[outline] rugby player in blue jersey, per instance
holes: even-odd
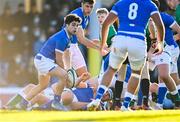
[[[81,23],[81,18],[73,14],[70,14],[65,17],[65,27],[61,30],[53,35],[49,38],[41,49],[39,53],[35,56],[34,61],[35,66],[38,72],[38,74],[39,84],[34,87],[24,98],[24,99],[21,104],[22,107],[27,107],[27,105],[30,105],[30,100],[36,96],[39,93],[48,87],[50,80],[51,76],[56,76],[59,80],[57,89],[54,90],[54,101],[52,102],[52,106],[57,109],[61,109],[61,105],[59,102],[61,94],[65,86],[68,87],[70,83],[75,81],[70,81],[70,77],[65,68],[65,63],[69,62],[70,59],[64,60],[64,56],[69,55],[71,54],[69,52],[70,44],[74,41],[72,36],[76,33],[78,28]],[[79,80],[83,80],[83,76],[85,76],[85,77],[90,74],[85,73],[77,79],[77,84]],[[70,56],[66,56],[70,58],[72,57]]]
[[[77,88],[69,89],[65,88],[61,95],[61,100],[59,101],[63,106],[64,109],[59,109],[62,110],[86,110],[87,107],[86,107],[88,103],[90,103],[96,94],[97,88],[99,84],[98,82],[98,78],[96,77],[88,79],[89,80],[85,82],[81,82],[80,85],[77,86]],[[53,101],[51,97],[52,91],[50,90],[39,93],[36,97],[34,97],[31,101],[32,105],[33,106],[27,109],[31,110],[29,109],[47,110],[53,110],[55,109],[51,106]],[[14,100],[14,97],[9,101],[8,102],[4,107],[6,109],[20,109],[17,102],[15,102],[18,99]],[[109,101],[111,101],[113,97],[113,92],[110,88],[103,97],[102,102],[103,103]],[[30,84],[23,88],[22,92],[18,93],[19,94],[27,94],[37,85],[31,84]],[[52,85],[52,89],[55,90],[57,87],[56,83]],[[14,101],[13,103],[9,103],[13,100]],[[102,107],[104,107],[103,105]]]
[[[114,21],[118,19],[120,24],[118,30],[117,35],[113,38],[112,49],[111,47],[109,66],[108,70],[105,73],[102,80],[101,84],[98,89],[96,97],[96,99],[94,100],[87,106],[89,110],[93,110],[97,108],[99,106],[101,98],[106,91],[116,71],[122,64],[126,58],[128,56],[132,71],[131,77],[130,78],[128,84],[127,92],[125,94],[123,105],[121,106],[121,110],[124,111],[128,110],[129,104],[136,90],[139,83],[139,81],[141,77],[141,71],[145,63],[147,54],[146,49],[145,32],[145,28],[148,22],[150,17],[152,18],[156,25],[157,29],[157,43],[158,41],[156,48],[157,50],[156,55],[160,54],[163,50],[164,30],[164,26],[161,19],[158,9],[154,3],[149,0],[120,0],[116,3],[115,3],[110,13],[103,24],[102,29],[102,37],[101,52],[104,53],[109,25],[111,25]]]
[[[175,104],[176,108],[180,106],[180,100],[178,90],[180,90],[180,83],[178,75],[177,64],[177,60],[179,56],[179,49],[178,45],[174,39],[173,36],[173,31],[177,32],[179,35],[180,31],[180,27],[179,26],[173,18],[173,17],[164,12],[160,12],[163,22],[165,26],[165,48],[162,54],[155,56],[151,55],[153,56],[150,58],[154,63],[155,61],[155,67],[156,65],[158,69],[158,73],[160,80],[158,94],[159,94],[158,97],[156,109],[162,109],[163,100],[168,88],[169,92],[170,90],[170,95],[172,100]],[[157,4],[158,8],[160,5],[159,1],[157,0],[152,0]],[[177,87],[175,86],[177,85]],[[176,82],[176,85],[175,84]]]
[[[84,59],[80,50],[78,46],[78,42],[79,42],[89,48],[93,48],[98,50],[100,49],[98,44],[97,44],[93,41],[98,41],[96,40],[89,40],[89,39],[85,37],[85,31],[87,28],[89,24],[90,20],[90,15],[93,9],[95,2],[95,0],[82,0],[81,7],[78,8],[72,11],[71,14],[75,14],[81,18],[82,20],[81,26],[78,29],[76,36],[73,36],[74,40],[73,40],[71,45],[70,46],[70,50],[72,54],[72,66],[76,71],[76,72],[79,77],[82,73],[87,72],[87,67]],[[89,76],[90,78],[90,75]]]

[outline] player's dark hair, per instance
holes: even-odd
[[[96,0],[82,0],[82,3],[85,3],[94,4]]]
[[[159,0],[151,0],[154,2],[152,3],[156,3],[154,4],[159,8],[160,8],[160,4]]]
[[[68,14],[65,18],[64,22],[65,24],[69,24],[74,21],[80,23],[82,22],[82,19],[76,15],[74,14]]]
[[[169,8],[168,3],[167,5],[167,0],[159,0],[160,5],[159,10],[162,12],[164,12],[168,10]]]
[[[164,0],[152,0],[156,5],[159,9],[159,11],[163,12],[168,10],[168,6],[166,2],[166,0],[165,1],[164,3]]]

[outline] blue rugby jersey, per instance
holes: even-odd
[[[165,27],[165,42],[166,44],[172,46],[170,45],[174,45],[174,47],[177,47],[178,45],[174,39],[173,37],[173,33],[171,28],[175,23],[175,21],[173,17],[166,13],[162,12],[160,14]]]
[[[94,93],[92,88],[77,88],[73,90],[73,92],[76,96],[79,102],[91,102],[91,101],[94,97]]]
[[[118,15],[119,22],[120,24],[118,28],[118,32],[117,35],[122,35],[129,36],[143,40],[145,39],[145,29],[149,20],[150,16],[158,12],[158,9],[154,3],[149,0],[119,0],[118,2],[113,5],[111,12],[114,13],[117,17]]]
[[[55,61],[55,51],[57,51],[63,53],[66,49],[70,47],[71,40],[70,39],[68,36],[66,31],[65,28],[60,31],[51,36],[45,43],[41,49],[39,53],[40,54],[41,54],[47,58],[48,58]]]

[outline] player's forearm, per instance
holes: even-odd
[[[163,25],[159,26],[157,28],[157,40],[161,42],[162,44],[164,42],[165,34],[165,29]]]
[[[64,64],[63,57],[64,54],[57,51],[56,50],[55,57],[55,61],[57,65],[63,68],[64,68]]]
[[[61,61],[56,61],[56,62],[58,65],[59,66],[64,69],[64,63]]]
[[[156,36],[156,32],[155,25],[151,19],[149,22],[149,24],[148,29],[150,33],[150,38],[152,39],[156,39],[157,37]]]
[[[70,69],[71,67],[71,58],[69,50],[65,52],[64,55],[64,68],[66,69]]]
[[[101,31],[102,37],[102,41],[101,46],[105,46],[106,45],[106,41],[108,36],[109,28],[109,24],[108,26],[105,22],[105,24],[103,24],[102,29],[102,33]]]
[[[102,26],[102,30],[101,34],[102,36],[102,40],[101,47],[104,47],[106,44],[107,39],[109,30],[109,26],[113,24],[117,19],[117,15],[115,15],[115,14],[110,12],[106,19],[105,20]]]
[[[160,13],[156,13],[151,16],[151,17],[155,24],[157,29],[157,42],[158,40],[161,44],[162,43],[164,42],[165,34],[165,30],[164,26]]]
[[[58,58],[56,58],[56,64],[59,66],[64,69],[64,63],[62,59]]]
[[[95,49],[99,50],[99,46],[91,41],[91,40],[85,37],[81,36],[82,37],[78,37],[79,42],[86,46],[86,47]]]

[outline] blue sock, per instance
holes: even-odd
[[[123,105],[124,107],[128,108],[132,98],[133,98],[134,95],[132,93],[126,92],[125,95]]]
[[[54,101],[59,102],[60,102],[61,96],[57,95],[54,95]]]
[[[158,96],[157,103],[162,104],[163,104],[163,101],[167,91],[167,89],[164,83],[160,83],[159,86],[158,92]]]
[[[97,91],[97,95],[96,95],[95,99],[100,99],[101,100],[103,96],[107,89],[107,87],[103,85],[100,85]]]
[[[128,108],[130,103],[131,99],[130,97],[126,97],[124,98],[123,107],[124,105],[127,109]]]

